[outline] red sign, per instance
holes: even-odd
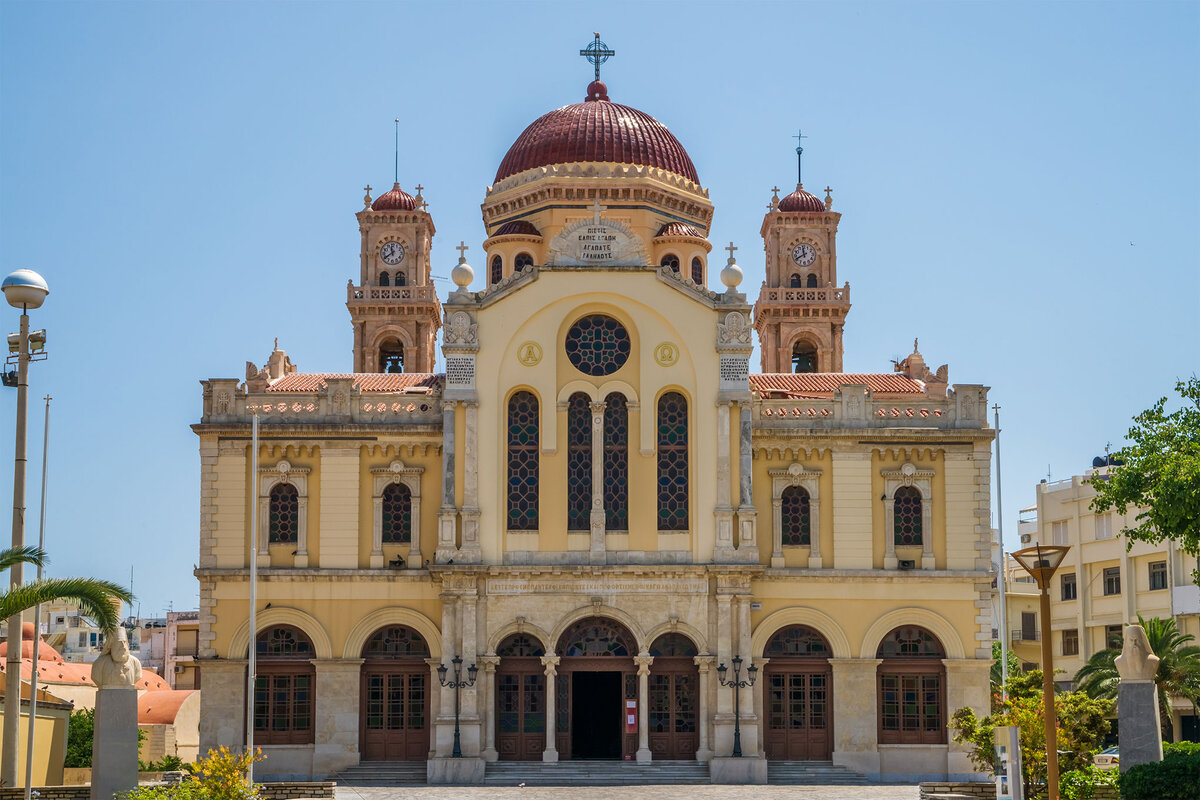
[[[625,701],[625,732],[631,734],[637,732],[637,705],[638,701],[635,699]]]

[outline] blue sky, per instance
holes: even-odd
[[[53,394],[47,535],[54,575],[84,574],[127,582],[132,566],[143,615],[195,607],[199,479],[194,423],[200,414],[200,378],[243,376],[245,361],[265,362],[275,336],[303,371],[350,371],[351,335],[343,287],[358,276],[357,212],[365,183],[387,189],[393,174],[393,118],[401,117],[400,181],[408,191],[421,182],[435,220],[434,274],[448,276],[462,238],[476,267],[484,234],[478,204],[508,146],[531,120],[552,108],[581,100],[592,69],[576,54],[596,30],[617,53],[603,71],[613,100],[645,110],[666,124],[687,148],[717,209],[711,237],[717,249],[733,239],[752,295],[762,280],[761,219],[773,185],[790,188],[795,172],[794,129],[805,129],[807,188],[831,187],[840,213],[839,278],[851,282],[853,306],[845,332],[846,371],[887,371],[918,336],[930,366],[949,363],[951,382],[986,383],[1002,409],[1006,539],[1015,543],[1017,509],[1032,502],[1035,482],[1082,472],[1108,441],[1120,444],[1131,417],[1197,369],[1200,231],[1200,5],[1193,3],[487,3],[72,3],[0,2],[0,273],[31,266],[47,277],[52,293],[32,325],[49,329],[49,360],[32,367],[28,539],[36,538],[42,395]],[[0,392],[0,492],[10,487],[15,390]],[[3,305],[6,330],[16,330],[17,313]]]

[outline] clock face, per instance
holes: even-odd
[[[815,261],[816,253],[813,247],[806,243],[802,243],[795,246],[792,251],[792,258],[795,263],[800,266],[809,266]]]
[[[385,244],[381,249],[380,253],[382,258],[387,264],[392,265],[398,264],[404,259],[405,252],[403,245],[398,242],[393,241]]]

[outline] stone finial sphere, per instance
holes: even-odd
[[[459,263],[452,269],[451,276],[453,282],[459,287],[464,289],[472,283],[474,276],[473,268],[463,259],[460,259]]]
[[[735,263],[729,263],[720,271],[720,279],[725,286],[731,289],[735,289],[743,281],[743,273],[739,266]]]

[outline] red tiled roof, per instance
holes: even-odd
[[[651,166],[675,173],[699,184],[698,174],[687,152],[666,127],[649,115],[636,109],[609,101],[606,85],[595,80],[589,86],[585,102],[565,106],[545,114],[530,124],[509,149],[496,172],[495,182],[528,169],[557,164],[585,162],[603,162]]]
[[[287,392],[291,393],[316,392],[324,388],[327,379],[339,379],[352,378],[361,392],[395,393],[410,389],[424,388],[432,390],[441,386],[444,376],[430,373],[291,373],[274,382],[267,388],[267,392]]]
[[[656,237],[672,236],[673,237],[685,237],[704,238],[693,226],[678,222],[673,222],[664,225],[657,231]]]
[[[402,190],[397,182],[391,190],[379,196],[373,203],[371,208],[376,211],[399,210],[415,210],[417,206],[416,199]]]
[[[193,694],[196,690],[167,690],[142,693],[138,698],[138,724],[173,724],[180,708],[187,699]]]
[[[925,390],[922,384],[899,373],[771,373],[767,374],[750,374],[749,379],[751,389],[763,396],[770,395],[817,399],[831,397],[838,387],[845,384],[866,384],[875,394],[924,394]]]
[[[823,201],[798,186],[796,190],[782,199],[778,207],[781,212],[824,212],[826,209]]]
[[[540,232],[532,223],[522,220],[506,222],[496,230],[493,236],[518,235],[541,236]]]

